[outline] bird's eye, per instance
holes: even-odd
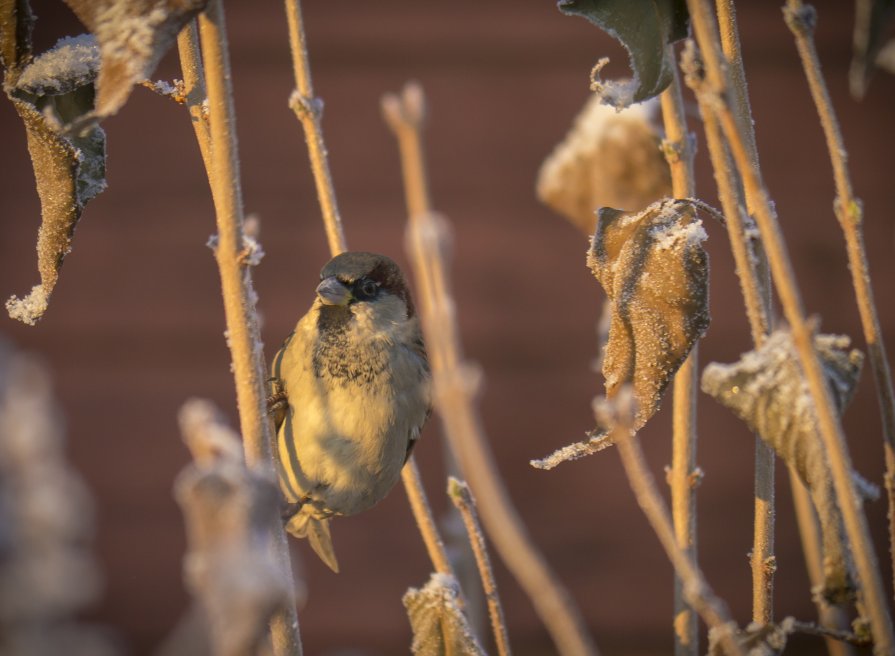
[[[371,297],[375,295],[379,289],[379,285],[372,281],[368,280],[361,283],[361,290],[364,296]]]

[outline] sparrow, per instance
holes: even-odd
[[[364,252],[345,252],[333,258],[322,268],[314,302],[274,357],[268,406],[277,429],[278,481],[285,503],[283,517],[287,531],[298,538],[307,538],[315,552],[333,571],[339,572],[329,527],[331,517],[353,515],[367,510],[383,499],[396,483],[431,409],[431,376],[419,322],[405,279],[396,263],[386,256]]]

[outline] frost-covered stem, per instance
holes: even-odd
[[[444,251],[447,247],[444,219],[427,212],[410,216],[408,227],[408,251],[419,284],[424,332],[433,372],[436,406],[463,473],[478,496],[484,525],[498,552],[529,597],[562,656],[597,654],[596,650],[575,607],[542,556],[533,545],[503,486],[478,414],[474,406],[474,398],[480,382],[478,370],[463,359]],[[401,147],[402,167],[419,167],[419,172],[405,175],[405,179],[425,180],[420,137],[420,114],[400,103],[385,101],[383,107],[386,119],[400,141],[409,140],[416,145],[412,148]],[[408,157],[414,150],[418,155]]]
[[[714,595],[694,561],[678,544],[671,519],[646,463],[637,435],[630,427],[630,421],[616,424],[612,432],[624,469],[636,498],[671,562],[678,577],[682,580],[684,594],[687,600],[709,626],[720,632],[722,643],[728,655],[746,656],[733,636],[733,623],[723,602]]]
[[[723,95],[714,93],[710,106],[716,114],[743,181],[746,193],[756,199],[755,216],[768,257],[773,280],[779,295],[785,316],[791,328],[801,367],[807,382],[817,417],[819,431],[831,465],[833,483],[841,508],[859,579],[870,619],[877,654],[895,654],[895,639],[876,560],[860,499],[855,490],[851,475],[852,467],[841,428],[813,343],[813,325],[807,320],[782,233],[759,172],[751,163],[739,126]],[[697,26],[699,21],[692,7],[704,4],[704,0],[687,0],[710,78],[723,79],[724,72],[711,31]]]
[[[187,107],[209,181],[211,181],[213,173],[211,155],[209,126],[203,114],[203,105],[206,99],[205,78],[201,57],[197,22],[194,18],[178,34],[177,43],[182,72]],[[212,186],[212,194],[216,190]]]
[[[737,180],[719,125],[707,100],[705,85],[693,69],[694,62],[688,61],[686,71],[688,84],[695,90],[700,107],[708,148],[724,214],[737,272],[746,307],[752,338],[756,347],[760,347],[768,332],[769,321],[768,314],[770,305],[766,286],[762,285],[757,264],[756,250],[761,246],[749,242],[742,208],[738,200]],[[774,452],[756,435],[755,440],[755,485],[753,546],[750,560],[753,580],[753,620],[762,624],[772,621],[773,609],[772,600],[774,564],[773,548],[774,528]]]
[[[236,386],[241,432],[248,465],[272,476],[274,471],[271,424],[267,416],[263,386],[265,366],[255,310],[255,294],[252,287],[250,270],[243,265],[243,210],[239,179],[237,147],[224,14],[220,0],[211,0],[199,20],[202,57],[205,67],[208,96],[212,167],[211,185],[214,190],[218,236],[215,255],[220,271],[227,331]],[[302,651],[294,602],[291,598],[271,619],[271,639],[276,656],[300,656]],[[277,519],[270,525],[277,564],[286,578],[292,580],[291,566],[283,526]]]
[[[698,385],[698,343],[675,375],[673,390],[673,439],[672,462],[669,476],[673,523],[678,546],[695,562],[697,558],[696,515],[696,488],[698,477],[696,470],[697,435],[696,430],[696,392]],[[660,96],[665,134],[663,149],[671,171],[673,194],[675,198],[689,198],[695,196],[695,180],[693,174],[693,150],[686,124],[678,72],[675,66],[671,85]],[[696,614],[683,597],[683,581],[676,575],[674,587],[675,656],[696,656],[699,652],[698,623]],[[673,58],[673,46],[669,45],[669,50]]]
[[[498,592],[486,546],[484,537],[479,526],[475,501],[467,484],[449,476],[448,487],[448,493],[454,505],[460,513],[462,519],[467,531],[484,590],[498,654],[502,656],[509,656],[511,652],[502,609]]]
[[[789,475],[798,526],[806,562],[806,566],[812,590],[822,586],[824,578],[820,531],[809,492],[799,479],[798,474],[791,469]],[[814,594],[814,600],[817,607],[820,624],[825,627],[842,630],[848,628],[848,619],[843,609],[839,606],[826,603],[821,596]],[[853,656],[854,650],[847,644],[826,636],[825,640],[829,656]]]
[[[813,38],[814,10],[798,1],[789,0],[784,12],[787,24],[794,33],[797,47],[820,119],[830,155],[836,188],[835,213],[845,235],[849,265],[871,366],[873,372],[882,421],[884,453],[886,465],[885,484],[888,496],[889,550],[895,569],[895,397],[890,369],[882,336],[871,283],[862,227],[862,209],[860,201],[854,195],[847,165],[847,153],[834,109],[822,73]]]
[[[334,255],[346,250],[345,239],[329,167],[326,147],[324,142],[321,123],[324,101],[314,96],[309,65],[308,55],[301,11],[300,0],[285,0],[285,6],[294,74],[297,86],[290,97],[289,104],[302,124],[330,251]]]
[[[411,457],[402,470],[402,478],[411,508],[431,561],[436,572],[453,576],[454,574],[442,540],[439,534],[426,496],[415,460]]]

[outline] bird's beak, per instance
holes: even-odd
[[[324,305],[347,305],[352,297],[351,290],[347,287],[335,277],[331,276],[321,281],[316,290],[318,296]]]

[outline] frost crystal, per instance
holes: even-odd
[[[459,592],[459,585],[452,576],[436,573],[431,575],[429,582],[421,589],[409,589],[402,600],[407,611],[413,631],[412,653],[418,656],[485,656],[485,653],[473,634],[458,602]]]

